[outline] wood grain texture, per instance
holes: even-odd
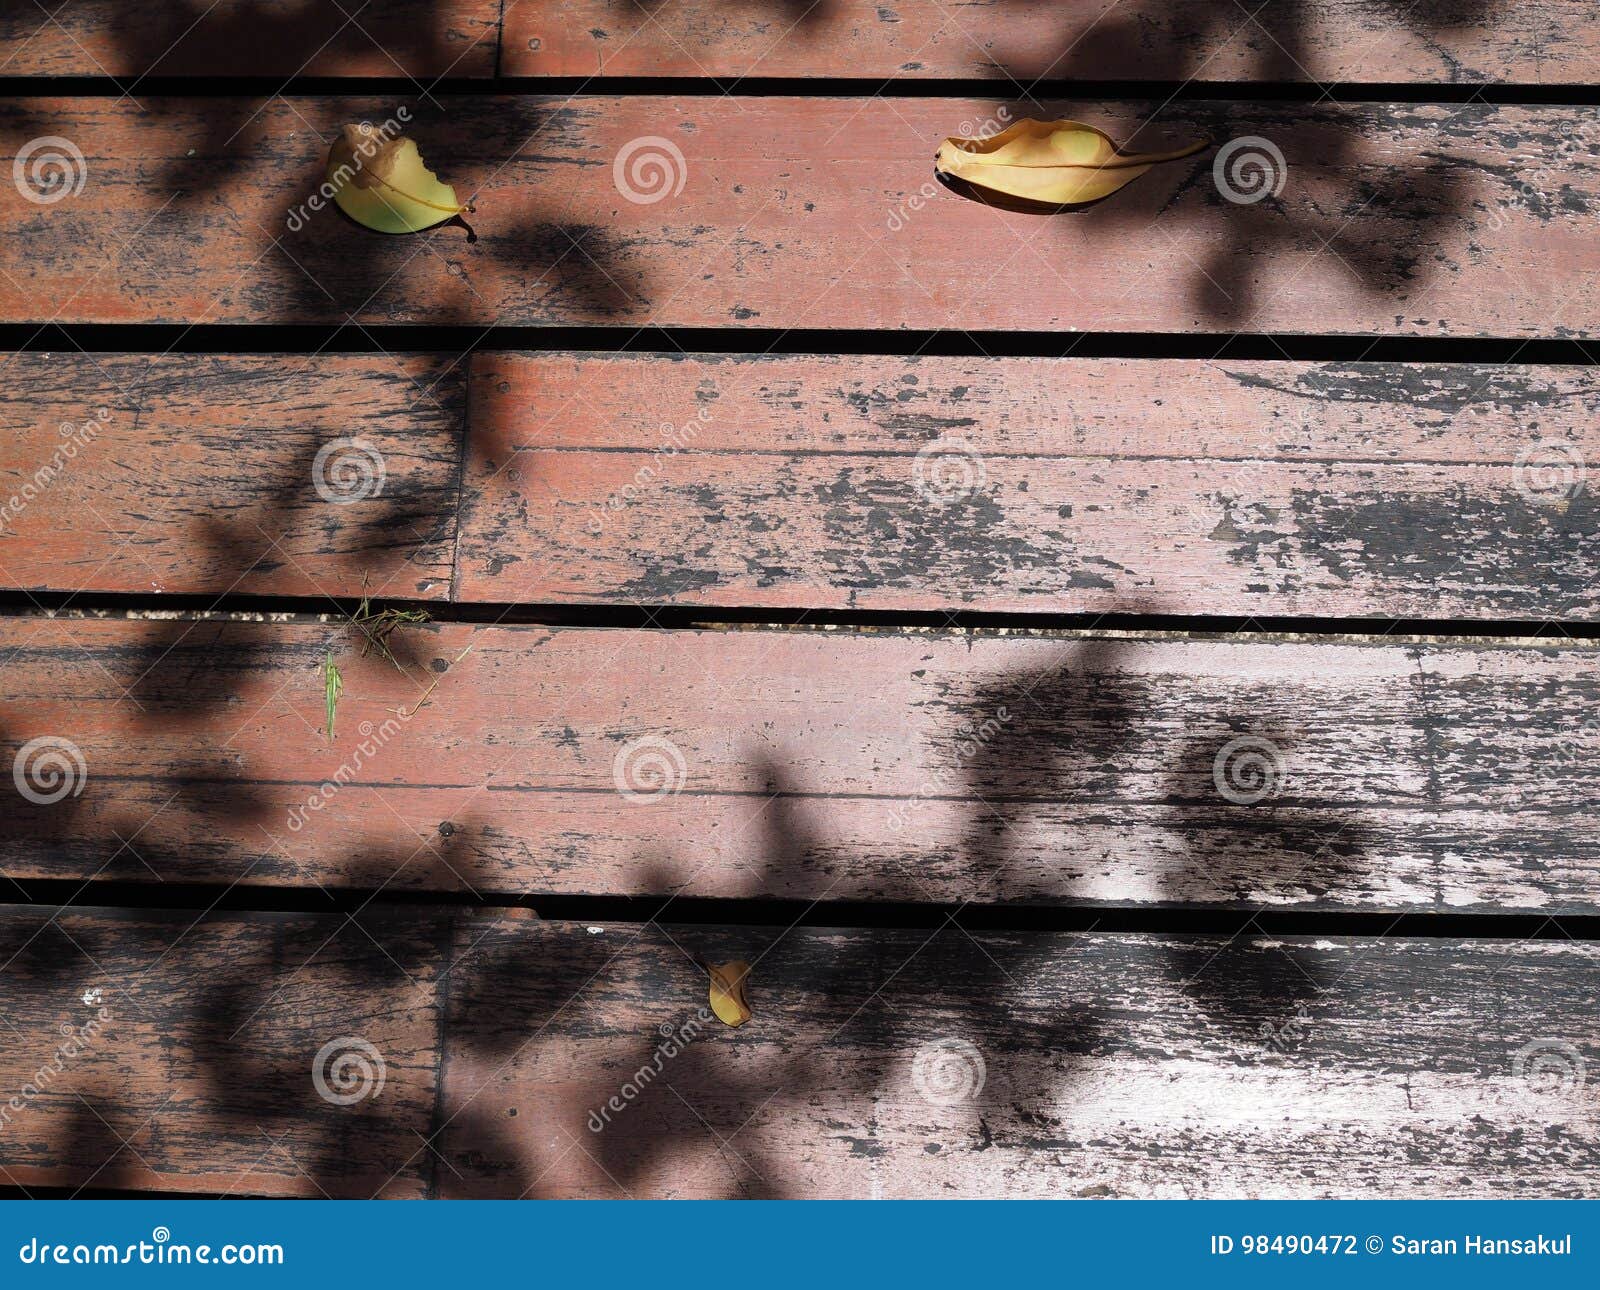
[[[478,921],[459,930],[451,994],[441,1185],[446,1193],[476,1196],[1137,1197],[1594,1196],[1600,1189],[1600,1150],[1593,1092],[1581,1079],[1600,1054],[1592,997],[1600,982],[1600,955],[1593,944],[1477,941],[1240,939],[903,931],[603,926]],[[696,1020],[707,985],[688,955],[757,961],[747,989],[754,1018],[738,1031]],[[1559,1064],[1567,1079],[1541,1088],[1533,1062]]]
[[[20,800],[0,816],[6,873],[21,883],[35,877],[527,893],[1411,910],[1593,912],[1600,907],[1595,801],[1600,800],[1600,676],[1591,646],[937,634],[881,631],[637,631],[439,626],[401,631],[394,642],[408,675],[361,653],[355,631],[335,624],[12,619],[3,624],[0,753],[27,771],[21,749],[39,738],[68,739],[83,761],[76,792],[36,775],[51,804]],[[330,649],[346,681],[332,743],[324,736],[322,662]]]
[[[0,4],[0,44],[7,52],[0,73],[9,76],[106,76],[127,79],[136,93],[137,82],[148,76],[267,76],[488,77],[494,75],[500,0],[387,0],[380,4],[349,6],[334,0],[164,0],[160,4],[131,6],[115,0],[77,0],[50,10],[26,3]]]
[[[1593,337],[1600,304],[1593,222],[1600,200],[1593,117],[1587,108],[1187,102],[1047,105],[1047,110],[1093,121],[1137,147],[1264,137],[1286,159],[1280,195],[1241,205],[1218,191],[1211,153],[1157,170],[1091,210],[1051,218],[998,211],[940,189],[930,163],[939,138],[996,119],[999,101],[624,97],[452,98],[448,115],[418,108],[410,133],[458,191],[476,202],[477,244],[452,227],[405,239],[365,233],[330,208],[292,220],[322,178],[327,141],[342,121],[391,117],[394,101],[314,98],[251,104],[243,128],[225,124],[242,101],[69,99],[12,101],[0,107],[0,139],[15,150],[41,134],[72,135],[86,154],[83,190],[46,206],[29,203],[14,187],[0,192],[1,320],[83,322],[380,322],[1203,332],[1247,330],[1405,336]],[[658,148],[666,168],[650,172],[646,148]]]
[[[449,356],[23,355],[9,356],[0,407],[0,572],[9,586],[40,590],[443,597],[472,601],[873,609],[1546,618],[1583,621],[1597,609],[1600,545],[1586,463],[1600,459],[1600,397],[1579,368],[1038,359],[605,355],[477,355],[460,553],[455,531],[466,364]]]
[[[0,570],[7,587],[73,591],[215,593],[442,598],[448,594],[453,559],[466,374],[453,359],[414,356],[25,354],[6,356],[0,404]]]
[[[6,1040],[0,1055],[0,1183],[8,1185],[356,1197],[421,1195],[432,1176],[432,1159],[418,1145],[434,1114],[440,1010],[437,976],[448,923],[422,910],[404,918],[128,911],[3,907],[0,912]],[[312,1075],[317,1056],[331,1041],[340,1041],[322,1062],[323,1085],[338,1099],[359,1091],[359,1072],[336,1063],[334,1052],[366,1057],[375,1094],[342,1102],[322,1097]]]
[[[731,0],[683,0],[650,9],[595,0],[560,0],[552,5],[522,1],[506,6],[504,70],[511,75],[990,77],[1020,81],[1090,79],[1310,82],[1457,82],[1592,83],[1600,79],[1600,53],[1579,0],[1538,0],[1463,6],[1442,0],[1392,4],[1358,0],[1271,0],[1241,12],[1201,0],[1075,0],[1073,4],[1042,5],[1022,0],[976,0],[956,7],[930,0],[825,0],[821,3],[738,4]]]
[[[391,911],[362,917],[6,908],[0,915],[9,1041],[0,1051],[5,1117],[0,1127],[0,1183],[300,1195],[501,1195],[1052,1196],[1594,1195],[1600,1176],[1593,1098],[1581,1084],[1545,1086],[1529,1072],[1534,1059],[1592,1067],[1600,1052],[1591,1002],[1600,977],[1595,947],[1567,942],[1279,940],[1154,936],[694,927],[545,923],[514,911]],[[688,954],[754,959],[751,1022],[737,1032],[697,1018],[707,986]],[[311,1075],[318,1053],[336,1039],[349,1054],[364,1040],[382,1061],[382,1090],[342,1105],[321,1096]],[[641,1079],[668,1036],[683,1048]]]
[[[1590,619],[1600,605],[1600,530],[1585,463],[1600,460],[1600,392],[1582,368],[1051,359],[479,354],[476,358],[457,594],[463,600],[869,609]]]

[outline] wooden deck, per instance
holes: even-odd
[[[362,1197],[1589,1196],[1600,1194],[1600,531],[1590,473],[1600,461],[1599,37],[1577,0],[1410,6],[1319,0],[1234,10],[1176,0],[1034,3],[409,0],[351,14],[334,3],[75,4],[0,10],[0,139],[17,164],[0,204],[0,747],[12,768],[0,828],[0,1188],[6,1195],[144,1193]],[[1143,148],[1213,141],[1088,211],[1043,218],[968,202],[934,182],[936,143],[1029,115],[1084,118]],[[428,163],[476,204],[471,224],[389,239],[305,207],[337,127],[405,109]],[[1240,138],[1279,154],[1281,191],[1230,201],[1212,162]],[[752,1020],[732,1030],[708,1013],[706,964],[747,960]],[[39,150],[66,160],[67,192],[37,189]],[[642,140],[665,169],[625,170]],[[343,686],[328,729],[327,667]]]

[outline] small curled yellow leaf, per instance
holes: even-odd
[[[722,964],[707,964],[710,980],[710,1005],[715,1015],[728,1026],[737,1027],[749,1020],[752,1014],[745,997],[745,981],[751,966],[741,959]]]
[[[1170,151],[1139,154],[1124,152],[1107,134],[1090,125],[1070,120],[1043,121],[1026,118],[991,136],[948,138],[942,143],[935,157],[936,172],[986,194],[996,194],[1044,208],[1081,205],[1110,195],[1158,164],[1188,157],[1207,146],[1205,141]]]

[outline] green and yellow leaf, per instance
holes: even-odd
[[[345,125],[329,150],[326,177],[337,204],[347,215],[369,229],[390,234],[414,233],[454,218],[470,209],[458,202],[454,188],[441,182],[425,165],[415,142],[409,138],[391,137],[367,122]]]
[[[335,719],[338,700],[344,690],[341,672],[334,662],[330,649],[325,656],[323,668],[326,710],[326,733],[331,742],[335,736]]]

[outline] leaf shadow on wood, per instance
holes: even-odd
[[[1053,207],[992,194],[936,176],[954,194],[1007,212],[1081,221],[1106,245],[1130,245],[1183,223],[1205,230],[1208,248],[1201,259],[1169,253],[1158,237],[1146,289],[1182,282],[1196,309],[1212,324],[1246,327],[1272,299],[1264,296],[1259,267],[1288,260],[1322,260],[1322,268],[1363,295],[1402,303],[1424,288],[1432,263],[1445,257],[1440,237],[1470,218],[1481,178],[1476,169],[1430,151],[1414,164],[1382,165],[1372,145],[1393,131],[1392,121],[1376,108],[1352,104],[1333,114],[1321,106],[1269,102],[1228,104],[1170,99],[1119,143],[1132,151],[1155,150],[1197,138],[1211,139],[1213,147],[1197,157],[1159,166],[1118,194],[1085,206]],[[1077,35],[1075,19],[1059,46],[1034,53],[1001,53],[992,60],[1025,89],[1021,99],[997,102],[1010,121],[1029,115],[1050,120],[1081,108],[1038,100],[1032,82],[1047,77],[1053,94],[1063,82],[1103,75],[1107,66],[1186,83],[1205,76],[1197,50],[1213,50],[1248,29],[1255,61],[1247,80],[1302,82],[1320,14],[1308,0],[1283,0],[1251,15],[1174,2],[1156,25],[1147,14],[1107,14]],[[1461,10],[1441,3],[1413,6],[1393,0],[1394,20],[1431,35],[1481,21],[1500,7],[1491,0],[1474,0]],[[1183,175],[1159,209],[1139,200],[1153,185],[1171,184],[1173,174]],[[1212,173],[1223,144],[1244,140],[1220,177]],[[1029,220],[1012,230],[1036,243],[1040,232]],[[1453,109],[1459,115],[1489,115],[1481,106]],[[1064,265],[1058,275],[1070,288],[1076,275]],[[1422,124],[1448,133],[1448,125],[1430,119]],[[1038,250],[1048,264],[1052,257],[1045,240]]]
[[[797,1196],[864,1175],[824,1163],[840,1156],[871,1159],[918,1141],[926,1156],[918,1187],[963,1186],[962,1154],[1000,1146],[1055,1155],[1089,1189],[1109,1185],[1081,1122],[1109,1098],[1116,1065],[1199,1041],[1221,1062],[1289,1062],[1326,984],[1322,964],[1294,944],[1275,943],[1243,912],[1235,936],[1180,937],[968,931],[962,906],[933,905],[927,926],[849,931],[671,924],[670,901],[649,927],[558,939],[497,931],[454,967],[451,1061],[488,1077],[461,1076],[440,1143],[463,1194]],[[1217,757],[1242,730],[1294,752],[1297,731],[1246,688],[1199,707],[1158,675],[1124,663],[1129,644],[1107,639],[1062,647],[1051,663],[935,695],[948,747],[919,757],[931,780],[952,777],[971,816],[953,851],[911,806],[903,834],[910,860],[946,881],[965,868],[970,900],[1082,906],[1092,920],[1097,880],[1115,870],[1118,904],[1143,876],[1152,905],[1249,909],[1270,885],[1312,900],[1365,868],[1373,834],[1361,811],[1295,801],[1233,802],[1216,789]],[[755,766],[765,799],[746,836],[757,892],[817,891],[843,861],[798,807],[792,768],[775,758]],[[713,1024],[662,1062],[662,1034],[678,1034],[706,992],[700,961],[751,961],[753,1022],[735,1032]],[[940,1064],[983,1085],[949,1106],[929,1099],[916,1070]],[[657,848],[649,890],[691,889],[694,861]],[[1121,1132],[1153,1153],[1182,1149],[1165,1120]],[[1123,965],[1148,984],[1147,1007],[1131,1014],[1117,991]],[[793,1134],[824,1125],[799,1167]],[[1005,875],[1026,850],[1033,879]]]
[[[993,40],[983,60],[1025,84],[1040,79],[1058,80],[1138,77],[1178,82],[1239,79],[1232,72],[1207,74],[1219,51],[1242,46],[1254,55],[1251,78],[1271,83],[1308,82],[1319,25],[1328,8],[1325,0],[1269,0],[1245,10],[1179,0],[1162,4],[1102,7],[1084,5],[1079,13],[1064,12],[1062,38],[1039,48],[1022,49],[1006,44],[1002,37]],[[1453,82],[1463,79],[1461,66],[1436,41],[1446,32],[1472,27],[1511,9],[1513,0],[1376,0],[1372,5],[1373,45],[1383,40],[1387,27],[1407,27],[1431,43]],[[1001,13],[1040,8],[1055,12],[1071,9],[1055,0],[999,0]]]

